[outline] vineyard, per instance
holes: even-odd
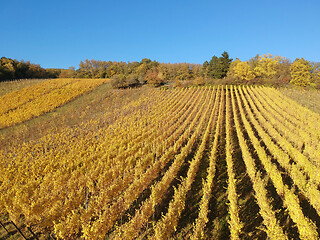
[[[79,80],[71,79],[60,79],[58,80],[51,80],[15,91],[9,93],[0,98],[0,129],[6,127],[14,125],[38,116],[42,114],[50,111],[72,100],[78,96],[88,91],[97,86],[106,82],[105,80],[89,80],[77,79]]]
[[[97,107],[91,113],[89,103],[84,109],[90,118],[81,119],[75,124],[67,126],[26,141],[22,138],[15,143],[0,148],[0,215],[2,240],[10,236],[9,226],[19,223],[23,235],[36,239],[247,239],[320,239],[320,115],[300,105],[274,88],[245,86],[210,86],[167,89],[148,88],[143,90],[117,90],[107,98],[104,94],[99,101],[92,101]],[[7,93],[0,98],[0,128],[7,128],[46,113],[105,83],[101,80],[94,82],[64,79],[58,82],[50,80]],[[112,99],[123,94],[129,95],[122,106]]]

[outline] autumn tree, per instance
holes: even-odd
[[[129,74],[126,78],[126,82],[128,87],[134,87],[139,85],[140,83],[139,75],[135,73],[133,73]]]
[[[162,78],[161,79],[161,74],[159,74],[159,70],[158,67],[153,67],[152,69],[148,70],[145,76],[145,79],[148,84],[151,84],[155,86],[159,86],[163,84],[164,82]]]
[[[192,78],[193,76],[192,69],[190,65],[191,64],[184,63],[182,63],[178,65],[179,67],[176,73],[175,79],[180,80],[188,80]]]
[[[311,76],[312,68],[311,63],[303,58],[300,59],[298,57],[293,63],[290,68],[291,74],[291,79],[290,83],[299,86],[309,86],[311,82],[312,74]]]
[[[168,69],[166,66],[166,64],[159,64],[157,68],[158,68],[159,73],[158,74],[159,78],[160,78],[165,82],[169,81],[170,77]]]
[[[259,56],[257,60],[256,64],[253,69],[253,71],[256,77],[264,78],[268,78],[270,79],[274,77],[277,72],[277,67],[280,61],[280,57],[278,56],[274,57],[270,54],[264,54],[263,56]]]
[[[33,78],[47,78],[51,76],[52,76],[52,72],[47,71],[39,65],[37,64],[33,64],[28,61],[26,62],[22,60],[20,61],[13,59],[2,57],[0,60],[0,81],[16,79]],[[56,75],[52,77],[57,77],[57,75]]]
[[[193,77],[194,78],[199,77],[204,75],[201,74],[202,70],[202,64],[192,64],[189,66],[191,66]]]
[[[231,63],[230,68],[228,75],[229,76],[242,81],[249,81],[255,78],[254,72],[252,70],[247,61],[243,62],[238,59]]]
[[[195,77],[195,78],[193,82],[194,85],[199,86],[204,85],[206,82],[204,77],[202,76],[199,76]]]
[[[276,72],[275,76],[277,83],[286,84],[290,82],[291,78],[290,70],[291,62],[290,60],[284,57],[280,57],[280,59],[279,63],[276,68]]]
[[[119,75],[115,75],[111,78],[110,82],[112,86],[112,87],[117,88],[126,88],[128,86],[126,80],[126,76],[123,74],[117,74]]]
[[[13,60],[9,58],[2,57],[0,60],[0,70],[1,74],[0,75],[1,79],[0,80],[5,80],[14,79],[15,77],[15,64],[14,60]]]
[[[74,78],[76,73],[75,70],[75,68],[74,67],[70,67],[67,69],[61,69],[59,76],[61,78]]]
[[[256,68],[257,66],[258,68],[260,56],[258,53],[256,56],[250,59],[249,59],[248,63],[251,68],[252,69]]]

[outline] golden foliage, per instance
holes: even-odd
[[[297,191],[306,198],[320,216],[319,191],[320,178],[317,174],[319,170],[318,158],[320,135],[319,116],[291,101],[274,89],[269,88],[237,87],[226,88],[195,87],[191,88],[178,88],[167,90],[153,89],[149,95],[143,95],[120,110],[129,114],[118,114],[116,120],[111,124],[104,125],[105,115],[59,131],[55,130],[39,139],[8,148],[0,150],[0,192],[0,213],[8,216],[15,221],[21,219],[37,233],[48,230],[60,239],[70,239],[83,237],[87,239],[102,239],[107,236],[114,239],[133,239],[140,236],[148,238],[167,239],[174,235],[189,197],[191,186],[195,183],[201,162],[209,160],[206,177],[202,179],[202,189],[198,215],[192,225],[191,239],[205,238],[210,209],[210,201],[213,193],[220,139],[226,136],[225,159],[218,159],[226,164],[227,189],[225,189],[228,202],[230,238],[235,239],[240,238],[246,224],[240,216],[241,208],[238,202],[237,174],[235,170],[236,164],[243,164],[252,183],[253,194],[259,207],[259,215],[263,220],[263,231],[272,239],[287,239],[286,233],[279,221],[267,188],[267,184],[272,184],[283,203],[283,207],[297,227],[300,239],[318,239],[317,226],[304,214],[297,193],[283,181],[281,174],[285,173],[293,182]],[[41,94],[21,97],[20,103],[17,98],[9,109],[13,112],[32,102],[39,102],[45,95],[55,99],[53,104],[64,102],[70,97],[92,88],[102,83],[77,80],[71,82],[66,81],[64,85]],[[167,210],[157,222],[153,221],[153,217],[176,178],[180,180],[175,189]],[[238,144],[244,162],[236,162],[233,144]],[[186,175],[181,179],[178,173],[183,166],[187,166]],[[303,152],[301,141],[309,145]],[[139,197],[145,194],[146,198],[139,203]],[[257,166],[255,157],[259,158],[261,165]],[[317,121],[309,123],[306,117]],[[278,166],[285,170],[280,173]]]
[[[106,82],[108,80],[98,79],[56,79],[54,80],[45,81],[38,84],[9,93],[0,98],[0,129],[6,127],[14,125],[38,116],[44,113],[49,112],[58,107],[65,104],[84,93]]]
[[[290,68],[291,74],[291,78],[292,78],[290,82],[291,83],[295,85],[302,86],[306,86],[310,85],[311,81],[311,76],[312,78],[311,72],[312,68],[309,62],[307,61],[303,58],[299,59],[296,59],[293,63]]]
[[[245,81],[249,81],[255,78],[255,74],[254,73],[250,67],[248,63],[249,62],[242,62],[239,60],[234,61],[236,62],[231,63],[230,70],[231,75],[232,75],[239,78],[240,79]]]

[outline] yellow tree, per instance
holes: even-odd
[[[291,78],[292,78],[290,82],[291,83],[295,85],[302,86],[309,86],[311,82],[311,74],[312,68],[310,62],[306,60],[303,58],[299,59],[297,58],[293,63],[290,68]]]
[[[242,80],[249,81],[255,78],[255,74],[254,73],[251,69],[248,63],[249,62],[241,62],[241,61],[237,59],[237,60],[230,64],[230,75],[241,79]]]
[[[271,54],[264,54],[263,56],[259,56],[257,62],[257,63],[253,70],[255,75],[258,77],[262,77],[271,78],[277,73],[277,66],[279,65],[281,58],[278,56],[273,57]]]

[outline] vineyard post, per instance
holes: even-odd
[[[89,192],[87,187],[85,187],[86,203],[85,201],[85,210],[87,210],[88,206],[88,194]]]
[[[27,228],[32,235],[38,240],[40,239],[36,236],[36,235],[31,229],[31,227],[27,227]]]
[[[316,113],[316,100],[317,90],[314,95],[314,113]],[[317,128],[317,123],[314,119],[314,126],[316,130]],[[319,174],[318,170],[317,173],[318,174]]]
[[[1,221],[0,220],[0,225],[4,228],[7,233],[9,233],[9,232]]]
[[[56,240],[54,236],[53,237],[52,233],[50,233],[49,236],[51,239]]]
[[[314,95],[314,111],[316,114],[316,99],[317,91]],[[315,129],[317,129],[317,125],[316,127],[317,124],[316,123],[318,122],[314,121]]]
[[[26,240],[27,240],[27,239],[21,231],[12,220],[11,222],[17,230],[22,237]]]

